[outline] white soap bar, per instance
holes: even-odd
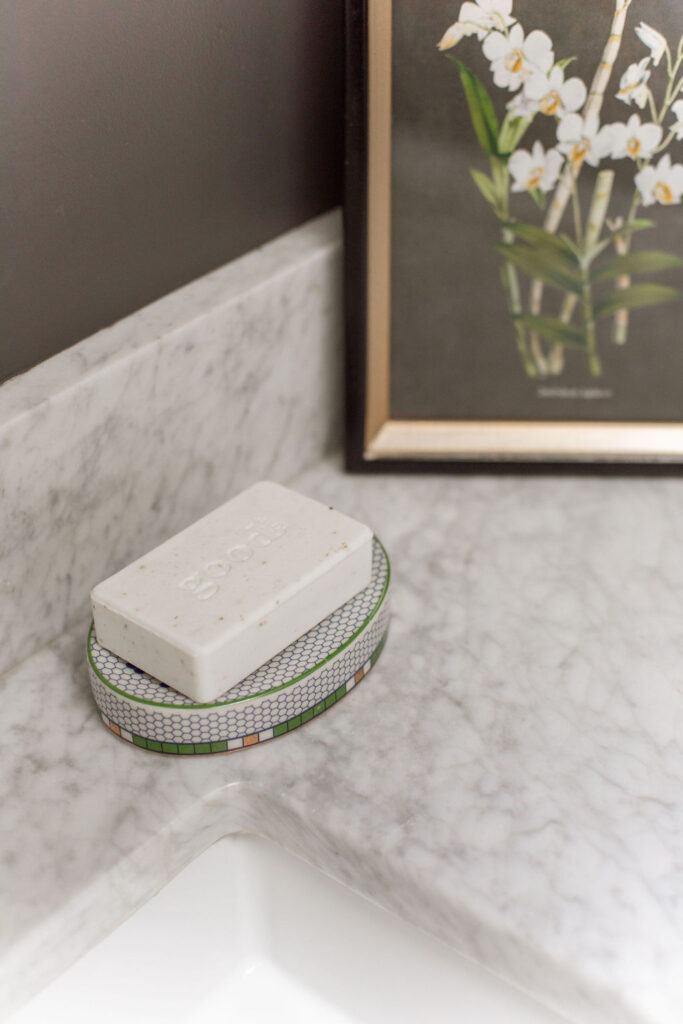
[[[318,502],[271,482],[261,481],[94,588],[91,597],[97,642],[127,661],[198,702],[213,701],[367,586],[371,581],[372,531],[366,526]]]

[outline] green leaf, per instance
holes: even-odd
[[[499,199],[494,181],[481,171],[474,169],[469,169],[475,183],[486,200],[494,207],[498,205]]]
[[[587,345],[584,332],[580,329],[559,319],[545,316],[521,315],[514,318],[516,322],[537,333],[548,341],[555,342],[568,347],[586,349]]]
[[[540,279],[549,285],[578,295],[582,295],[582,285],[578,272],[561,257],[552,256],[547,252],[540,252],[527,246],[503,244],[497,244],[496,248],[505,258],[531,277]]]
[[[461,61],[456,60],[459,70],[473,127],[482,150],[489,156],[497,154],[498,123],[493,105],[483,85],[479,80]]]
[[[621,309],[632,309],[645,307],[673,301],[683,301],[683,291],[668,286],[652,283],[636,284],[624,289],[616,289],[600,299],[595,306],[595,317],[600,318],[611,315]]]
[[[492,139],[496,148],[499,129],[498,121],[493,104],[486,89],[479,79],[473,75],[477,95]]]
[[[614,243],[613,237],[609,237],[598,242],[586,250],[583,255],[583,265],[589,267],[596,258],[607,248]]]
[[[541,189],[537,188],[528,190],[528,193],[534,201],[540,210],[545,209],[546,203],[546,195]]]
[[[553,234],[534,224],[522,222],[510,222],[509,227],[514,234],[537,249],[563,255],[573,266],[578,266],[579,262],[573,247],[561,236]]]
[[[575,55],[570,57],[564,58],[556,62],[555,66],[560,68],[564,70],[566,67],[576,60]]]
[[[491,174],[497,190],[498,195],[501,197],[501,206],[504,208],[509,188],[509,174],[506,161],[501,157],[493,155],[490,159]]]
[[[617,256],[594,270],[591,276],[592,282],[596,283],[608,279],[612,279],[623,275],[655,273],[659,271],[683,267],[683,261],[675,254],[662,251],[652,251],[643,251]]]
[[[603,248],[617,237],[623,237],[627,238],[636,233],[656,226],[655,222],[650,219],[632,219],[617,228],[610,230],[606,242],[599,243]]]
[[[498,151],[500,155],[508,156],[516,149],[529,126],[532,119],[527,119],[515,114],[512,112],[508,112],[501,127],[498,137]]]
[[[581,248],[570,236],[565,233],[560,233],[558,236],[563,242],[565,246],[569,249],[574,256],[578,264],[581,264],[584,257],[584,254]]]
[[[657,226],[654,221],[647,219],[635,219],[625,223],[622,227],[614,231],[613,234],[630,234]]]

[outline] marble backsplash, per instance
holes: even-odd
[[[339,443],[341,415],[341,222],[336,211],[315,220],[184,287],[0,386],[0,672],[23,659],[87,613],[89,589],[99,581],[258,479],[288,480]]]

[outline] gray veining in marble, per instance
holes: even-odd
[[[18,662],[85,614],[90,587],[260,477],[285,481],[338,444],[341,401],[341,226],[338,212],[320,218],[173,293],[0,387],[0,671]]]
[[[521,986],[577,1024],[680,1024],[683,1004],[683,616],[683,481],[498,477],[348,477],[326,462],[293,481],[302,490],[370,523],[387,544],[393,565],[393,620],[387,647],[373,673],[339,706],[287,737],[247,751],[211,758],[166,758],[123,745],[100,726],[89,694],[82,654],[86,623],[9,674],[4,685],[1,851],[0,989],[21,1000],[120,921],[213,839],[238,828],[267,835]]]

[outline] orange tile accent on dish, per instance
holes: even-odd
[[[109,725],[109,729],[117,735],[120,736],[120,728],[115,723],[111,722],[110,721]]]
[[[362,680],[364,676],[364,672],[362,668],[360,668],[356,673],[354,679],[355,677],[355,682],[358,683]]]
[[[244,738],[243,743],[244,747],[249,746],[259,742],[258,737],[258,733],[250,735]]]

